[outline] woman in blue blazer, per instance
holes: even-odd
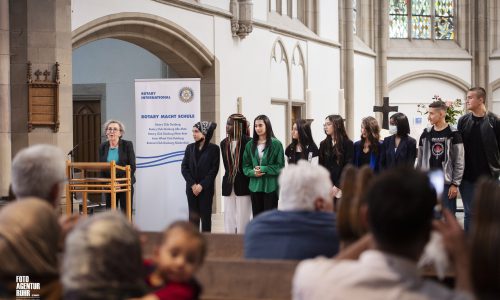
[[[358,167],[365,165],[369,165],[372,170],[376,173],[378,173],[380,169],[380,158],[383,151],[383,147],[380,141],[380,129],[377,120],[373,117],[369,116],[364,118],[361,125],[361,140],[354,143],[354,159],[353,164]]]
[[[384,139],[383,146],[384,151],[381,157],[381,166],[382,170],[389,169],[398,166],[408,166],[413,167],[415,162],[417,150],[416,141],[415,139],[409,136],[410,130],[408,119],[403,113],[396,113],[390,117],[390,123],[389,130],[392,135]]]

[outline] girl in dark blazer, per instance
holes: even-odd
[[[213,122],[202,121],[195,124],[192,130],[193,136],[195,143],[189,144],[186,148],[184,157],[181,166],[182,175],[186,181],[186,189],[189,211],[189,220],[199,229],[201,219],[202,232],[211,232],[211,224],[212,206],[215,187],[214,182],[218,172],[220,160],[219,147],[209,142],[212,137],[217,124]]]
[[[377,121],[374,117],[369,116],[364,118],[361,125],[361,140],[354,143],[354,165],[358,167],[365,165],[369,165],[372,170],[376,173],[378,173],[380,169],[380,158],[383,151],[383,147],[380,141],[380,128]]]
[[[131,211],[133,207],[133,196],[134,192],[133,185],[135,181],[136,160],[133,145],[131,141],[125,140],[121,137],[125,134],[125,129],[123,123],[117,120],[108,120],[103,127],[108,141],[101,143],[99,150],[99,158],[100,162],[110,162],[114,160],[117,165],[123,166],[130,165],[131,171],[132,188],[131,191],[132,198],[131,199]],[[126,192],[116,194],[117,203],[123,212],[126,212]],[[106,192],[106,207],[111,208],[111,195]],[[117,170],[117,177],[122,178],[126,176],[125,171]],[[104,171],[101,176],[109,178],[111,176],[109,171]]]
[[[330,115],[325,119],[324,128],[326,138],[320,143],[319,154],[319,164],[325,167],[330,173],[330,178],[334,186],[332,190],[334,197],[340,198],[341,195],[340,186],[341,175],[345,166],[353,163],[353,142],[348,137],[344,125],[344,121],[340,115]]]
[[[402,165],[412,167],[414,166],[417,151],[416,140],[409,136],[410,128],[407,117],[402,113],[396,113],[390,117],[389,131],[392,135],[384,139],[383,144],[383,152],[381,156],[381,166],[382,170],[391,168]]]
[[[297,119],[292,128],[292,143],[286,148],[285,153],[286,158],[287,156],[288,163],[297,163],[298,160],[303,159],[311,162],[314,160],[316,164],[319,151],[313,139],[311,129],[311,121],[307,121],[302,119]]]
[[[222,181],[222,194],[224,202],[224,225],[226,233],[234,233],[243,234],[252,214],[252,209],[249,186],[249,178],[243,174],[243,164],[242,162],[246,144],[250,140],[249,133],[249,126],[245,117],[240,114],[233,114],[228,118],[226,126],[226,137],[220,144],[222,156],[225,172]]]

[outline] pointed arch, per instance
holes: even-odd
[[[270,88],[272,97],[280,99],[289,99],[290,95],[289,87],[290,85],[290,71],[289,56],[285,48],[282,40],[278,37],[274,43],[271,51],[270,68],[271,84]]]
[[[306,65],[303,51],[301,46],[298,41],[293,49],[292,53],[291,66],[291,98],[294,100],[298,100],[305,101],[305,90],[307,89],[306,82]]]

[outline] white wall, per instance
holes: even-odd
[[[427,60],[403,59],[389,59],[387,63],[387,80],[388,84],[399,77],[413,72],[426,70],[439,71],[451,74],[470,84],[471,82],[471,64],[470,60],[439,60],[431,59]]]
[[[120,120],[124,123],[126,129],[125,139],[131,140],[135,143],[135,116],[134,79],[157,78],[162,78],[162,63],[158,58],[142,48],[130,43],[114,39],[103,39],[83,46],[73,51],[73,84],[81,84],[106,83],[106,115],[102,114],[102,123],[111,118]]]
[[[269,11],[268,2],[267,0],[259,0],[253,2],[253,19],[254,19],[262,21],[266,21],[267,19],[267,15]]]
[[[319,142],[325,138],[322,125],[327,115],[339,113],[339,105],[338,92],[340,88],[340,50],[337,48],[332,48],[313,42],[308,42],[307,46],[308,52],[306,57],[308,74],[308,81],[311,98],[311,115],[315,120],[312,125],[313,136],[319,147]]]
[[[339,41],[339,11],[338,0],[319,0],[319,33],[320,37],[331,40],[335,41]]]
[[[222,9],[223,10],[229,11],[230,1],[231,0],[200,0],[201,5],[202,4],[211,6]]]
[[[396,87],[389,91],[390,104],[399,106],[399,112],[406,114],[410,122],[411,136],[418,139],[423,129],[428,126],[427,115],[422,115],[417,112],[417,104],[428,104],[433,101],[432,97],[437,94],[444,100],[454,100],[458,98],[464,100],[465,100],[465,92],[453,85],[445,81],[436,79],[428,79],[422,78],[409,81],[401,85]],[[422,117],[422,125],[415,124],[415,117]]]
[[[375,104],[375,61],[374,57],[364,55],[356,54],[354,56],[354,116],[353,129],[349,133],[349,137],[354,141],[359,141],[361,121],[364,117],[370,116],[374,116],[373,107]]]

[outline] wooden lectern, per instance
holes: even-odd
[[[72,193],[82,193],[83,214],[87,216],[87,193],[111,193],[111,209],[116,211],[116,193],[121,192],[126,192],[126,214],[129,221],[132,222],[131,193],[131,170],[129,165],[124,167],[117,165],[115,161],[108,162],[72,162],[68,160],[66,163],[66,173],[68,180],[66,187],[66,211],[69,216],[72,212]],[[110,178],[86,178],[86,172],[93,171],[102,171],[109,170],[111,175]],[[117,170],[125,171],[126,175],[124,178],[116,178]],[[83,178],[74,178],[75,171],[81,172]]]

